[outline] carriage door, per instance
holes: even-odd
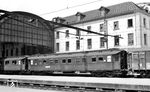
[[[82,61],[84,64],[84,68],[86,72],[87,70],[87,62],[86,57],[84,57],[83,56]]]
[[[29,59],[25,58],[21,60],[21,70],[23,71],[27,71],[29,66],[28,61],[28,60]]]
[[[139,69],[142,70],[146,68],[145,59],[145,52],[139,52]]]
[[[128,53],[127,56],[127,69],[132,69],[132,53]]]

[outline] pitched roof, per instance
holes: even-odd
[[[108,8],[110,10],[106,16],[106,18],[107,18],[123,15],[130,14],[136,12],[141,12],[147,14],[149,13],[147,13],[142,9],[134,3],[132,2],[124,2],[124,3],[113,5],[105,8]],[[74,15],[68,16],[63,18],[67,21],[64,23],[70,24],[74,24],[86,22],[100,19],[104,18],[104,17],[100,15],[100,11],[97,9],[95,10],[88,11],[83,13],[86,17],[80,21],[77,21],[76,16]]]

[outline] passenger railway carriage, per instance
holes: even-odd
[[[131,53],[118,49],[108,49],[106,50],[86,51],[82,52],[66,53],[45,54],[34,55],[30,56],[12,57],[8,58],[0,59],[0,71],[1,73],[22,74],[60,74],[70,74],[74,75],[85,74],[96,76],[135,76],[146,77],[150,77],[150,51],[134,51]]]
[[[0,61],[1,62],[0,65],[1,73],[14,73],[14,74],[22,72],[27,71],[29,66],[28,63],[29,62],[27,58],[27,56],[24,56],[20,57],[14,57],[2,59]]]
[[[57,73],[70,73],[79,74],[84,73],[91,74],[95,76],[112,76],[116,75],[121,74],[125,71],[127,71],[127,52],[123,50],[115,49],[109,49],[107,50],[103,50],[89,51],[79,52],[69,53],[51,54],[36,55],[30,56],[18,57],[12,58],[8,58],[4,59],[4,71],[8,73],[8,72],[19,73],[27,73],[25,72],[32,73],[41,73],[45,74],[50,73],[50,74]]]
[[[52,73],[60,72],[63,73],[90,73],[99,74],[108,72],[111,73],[115,71],[119,72],[127,69],[126,60],[126,54],[128,54],[124,51],[118,50],[106,50],[102,51],[91,51],[75,53],[67,53],[59,54],[45,55],[33,56],[27,58],[29,59],[31,63],[30,67],[31,66],[29,70],[33,72],[44,72],[44,71]]]
[[[138,51],[131,51],[133,52],[128,54],[128,60],[127,58],[128,64],[128,69],[131,70],[133,71],[131,72],[133,76],[135,73],[135,75],[139,75],[145,77],[150,77],[150,50],[138,50],[140,51],[136,50]]]

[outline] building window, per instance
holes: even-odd
[[[105,38],[104,37],[100,37],[100,48],[106,47],[105,46]]]
[[[69,30],[66,30],[66,36],[64,37],[69,37]]]
[[[144,34],[144,45],[147,45],[147,34]]]
[[[56,33],[56,39],[59,39],[59,34],[61,33],[57,32]]]
[[[87,45],[88,49],[92,49],[92,39],[87,39],[87,43],[88,47]]]
[[[66,42],[66,51],[69,51],[69,42]]]
[[[77,40],[76,43],[76,49],[79,50],[80,48],[80,40]]]
[[[6,53],[6,58],[9,54],[9,50],[7,48]]]
[[[146,18],[143,18],[143,23],[145,29],[146,27]]]
[[[78,22],[84,18],[85,16],[83,13],[77,12],[75,16],[77,17],[77,20]]]
[[[76,36],[80,36],[80,30],[77,29],[76,32]]]
[[[87,30],[91,31],[91,26],[87,26]],[[91,32],[86,32],[89,34]]]
[[[16,48],[16,56],[18,56],[19,55],[18,48]]]
[[[77,16],[77,21],[80,21],[81,20],[81,16]]]
[[[100,24],[100,32],[104,32],[104,24]]]
[[[13,56],[13,49],[11,49],[11,56]]]
[[[114,23],[114,30],[118,30],[119,28],[119,23],[120,22],[116,21]]]
[[[21,55],[24,55],[25,54],[25,50],[23,46],[21,49]]]
[[[133,27],[133,19],[128,19],[128,27]]]
[[[119,36],[117,34],[114,38],[114,46],[119,46]]]
[[[59,43],[56,43],[56,51],[59,52]]]
[[[134,38],[133,33],[129,33],[128,36],[128,45],[133,45],[134,43]]]

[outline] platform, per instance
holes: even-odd
[[[36,89],[22,88],[16,88],[12,87],[0,86],[0,90],[3,92],[62,92],[62,91],[48,90],[42,90]]]
[[[128,90],[145,91],[150,91],[150,79],[146,79],[145,77],[145,79],[139,78],[140,79],[134,78],[105,78],[101,77],[103,78],[91,77],[72,77],[56,76],[29,76],[25,75],[27,76],[9,75],[0,75],[0,81],[10,81],[10,82],[12,81],[20,83],[27,83],[38,84],[51,85],[55,85],[72,86],[87,87],[104,88],[111,89]]]

